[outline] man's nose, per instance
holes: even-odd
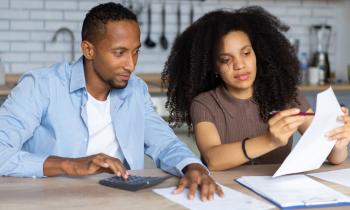
[[[137,62],[136,59],[134,59],[132,55],[130,55],[127,60],[126,62],[125,69],[126,69],[130,72],[133,72],[135,70],[136,62]]]

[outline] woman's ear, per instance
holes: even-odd
[[[88,41],[85,40],[81,42],[81,49],[83,54],[85,58],[89,60],[93,59],[94,55],[94,47],[92,43]]]
[[[215,76],[215,78],[220,78],[221,76],[220,75],[220,71],[218,66],[217,65],[216,63],[215,66],[216,64],[214,72]]]

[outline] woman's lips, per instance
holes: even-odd
[[[245,74],[240,74],[234,77],[235,78],[238,80],[243,81],[245,81],[249,79],[249,73],[243,73]]]

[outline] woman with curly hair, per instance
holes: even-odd
[[[250,162],[256,164],[264,164],[281,163],[291,151],[292,145],[292,135],[297,131],[303,134],[311,122],[313,116],[299,115],[300,112],[312,112],[311,107],[297,86],[299,78],[298,61],[295,51],[283,33],[289,28],[261,7],[254,6],[240,9],[232,12],[220,10],[208,13],[199,19],[182,33],[176,40],[162,74],[163,84],[168,87],[168,100],[166,105],[170,110],[169,123],[176,127],[186,122],[194,131],[197,145],[200,151],[203,160],[211,170],[223,170],[235,167]],[[339,118],[344,122],[343,126],[328,133],[330,139],[338,140],[328,158],[330,162],[335,164],[343,162],[348,156],[347,146],[350,140],[350,119],[344,107],[345,115]],[[277,114],[270,114],[275,110],[282,110]]]

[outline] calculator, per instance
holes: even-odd
[[[153,186],[158,184],[171,177],[170,175],[168,176],[159,177],[159,176],[154,177],[148,176],[137,176],[131,175],[130,177],[129,175],[127,180],[125,180],[121,177],[115,176],[109,178],[103,179],[99,181],[99,184],[110,187],[117,188],[130,191],[136,191],[145,188]]]

